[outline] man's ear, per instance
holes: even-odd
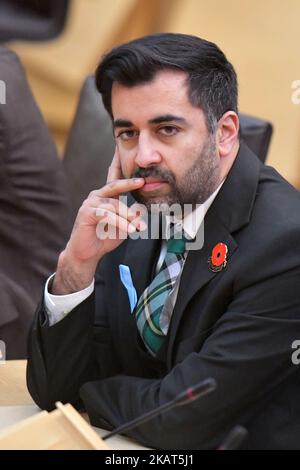
[[[227,111],[221,118],[218,123],[217,138],[217,145],[219,152],[219,157],[224,157],[229,156],[236,147],[238,143],[239,125],[239,119],[237,114],[233,111]]]

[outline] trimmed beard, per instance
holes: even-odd
[[[146,168],[139,168],[131,177],[156,177],[168,183],[170,187],[170,191],[166,195],[156,196],[146,196],[139,190],[135,190],[130,192],[136,201],[146,206],[149,212],[152,204],[161,205],[161,204],[170,206],[174,204],[179,204],[183,210],[184,205],[188,204],[195,208],[197,204],[203,204],[216,189],[219,183],[220,171],[215,139],[215,134],[209,134],[203,146],[201,151],[191,168],[190,167],[178,182],[174,173],[154,166]]]

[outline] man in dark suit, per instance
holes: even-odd
[[[300,337],[300,298],[298,290],[300,275],[300,195],[273,169],[263,165],[238,138],[237,87],[234,69],[216,45],[192,36],[163,34],[146,37],[112,50],[102,61],[96,73],[96,83],[113,121],[116,143],[116,150],[105,187],[92,192],[79,211],[69,243],[60,256],[55,277],[48,281],[43,301],[36,314],[29,342],[28,387],[34,399],[42,408],[51,409],[58,400],[85,407],[93,425],[113,428],[165,403],[190,386],[212,376],[218,384],[216,392],[155,418],[128,433],[147,446],[168,449],[208,449],[217,447],[235,424],[243,424],[250,432],[244,448],[299,448],[298,430],[300,422],[300,383],[299,368],[292,360],[292,343]],[[193,211],[168,221],[160,233],[160,239],[129,236],[139,229],[142,235],[146,230],[136,202],[128,209],[118,196],[129,191],[149,212],[148,227],[153,218],[153,206],[192,205]],[[198,241],[203,229],[203,245],[193,250],[193,240]],[[174,229],[184,231],[181,240],[175,240]],[[115,227],[115,238],[103,235]],[[169,230],[165,240],[163,231],[167,226]]]

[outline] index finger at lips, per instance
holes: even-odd
[[[121,179],[110,182],[100,189],[97,195],[103,197],[118,197],[121,193],[131,191],[139,188],[144,185],[144,178],[133,178],[131,179]]]
[[[117,146],[116,145],[114,156],[108,170],[107,181],[107,183],[122,178],[122,172],[120,160],[119,153]]]

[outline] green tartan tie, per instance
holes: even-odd
[[[138,329],[146,347],[154,357],[161,347],[165,338],[164,334],[160,327],[160,316],[166,301],[174,286],[177,278],[181,271],[183,265],[186,239],[181,235],[182,238],[174,238],[174,229],[171,228],[171,236],[167,243],[167,252],[160,270],[150,284],[145,290],[138,301],[133,313],[136,319]]]

